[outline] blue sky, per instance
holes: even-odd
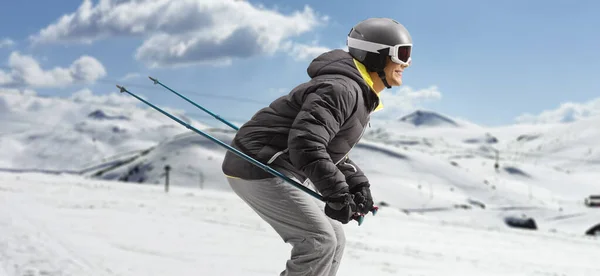
[[[152,76],[226,118],[233,120],[246,120],[258,109],[307,79],[306,68],[311,59],[325,50],[345,47],[346,34],[354,24],[369,17],[391,17],[402,23],[411,33],[414,43],[412,66],[405,71],[403,87],[384,91],[383,98],[387,108],[373,118],[397,118],[417,108],[425,108],[487,126],[511,124],[517,122],[545,122],[568,121],[600,114],[600,84],[597,80],[600,72],[599,2],[592,1],[379,1],[368,4],[364,1],[170,1],[137,1],[135,5],[124,1],[9,1],[0,10],[0,87],[35,90],[38,94],[65,97],[82,89],[89,89],[98,95],[116,92],[115,84],[121,84],[159,104],[185,110],[193,114],[202,114],[199,110],[150,82],[146,76]]]

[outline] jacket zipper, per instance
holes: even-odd
[[[368,121],[363,128],[362,132],[357,141],[344,156],[340,160],[335,163],[335,167],[336,166],[341,162],[347,158],[349,154],[355,146],[359,143],[367,128],[367,126],[370,127],[370,116],[368,120]],[[377,106],[378,105],[373,105],[375,106],[371,108],[371,112],[373,112]]]
[[[335,163],[336,166],[341,162],[345,160],[348,156],[349,154],[352,150],[360,141],[360,140],[364,134],[367,128],[368,127],[366,126],[370,124],[370,120],[369,118],[369,122],[364,126],[361,134],[357,140],[350,149],[340,160]]]

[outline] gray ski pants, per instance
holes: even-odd
[[[324,203],[277,177],[268,179],[254,180],[248,180],[227,177],[228,182],[235,193],[244,201],[281,236],[284,242],[292,245],[291,255],[286,264],[286,268],[279,276],[325,276],[336,275],[345,247],[345,236],[341,223],[326,216],[323,210]],[[313,184],[308,181],[304,183],[314,190]]]

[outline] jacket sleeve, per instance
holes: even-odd
[[[365,186],[370,186],[368,178],[366,177],[364,173],[356,163],[349,158],[347,158],[339,164],[338,167],[345,176],[350,191],[358,187]]]
[[[329,83],[321,85],[316,91],[306,94],[300,111],[291,127],[288,142],[290,160],[293,165],[307,176],[324,197],[340,192],[349,191],[345,176],[337,167],[335,162],[339,160],[332,160],[327,151],[327,145],[335,136],[345,121],[350,115],[356,102],[356,95],[339,85]]]

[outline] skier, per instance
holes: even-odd
[[[352,28],[347,38],[348,52],[338,49],[326,52],[315,58],[306,69],[310,80],[295,87],[290,93],[275,100],[267,107],[261,109],[239,129],[231,142],[231,146],[310,188],[321,194],[325,202],[317,200],[299,189],[228,151],[221,167],[233,191],[242,199],[282,237],[283,241],[292,245],[291,254],[281,275],[336,275],[345,247],[345,235],[341,225],[350,222],[354,212],[367,213],[374,207],[369,181],[360,168],[347,156],[351,149],[361,138],[369,122],[371,113],[382,108],[379,94],[385,87],[400,86],[402,82],[402,73],[411,63],[412,38],[406,28],[396,21],[386,18],[371,18],[360,22]]]

